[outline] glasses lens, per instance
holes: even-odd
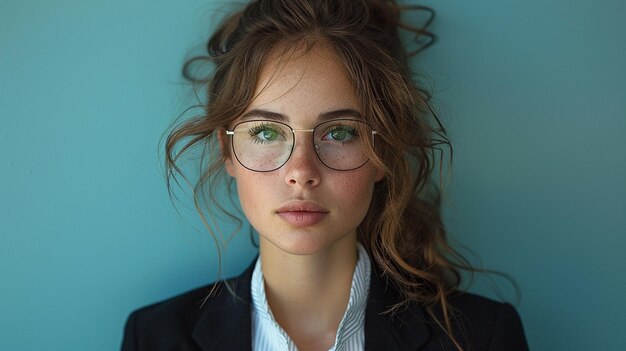
[[[239,162],[245,167],[251,170],[258,171],[271,171],[280,168],[287,160],[290,156],[293,144],[293,134],[290,128],[286,125],[279,122],[267,121],[251,121],[238,124],[234,129],[233,142],[233,150]]]
[[[365,122],[353,120],[333,120],[321,124],[316,127],[314,131],[314,141],[316,151],[321,161],[328,167],[337,170],[350,170],[358,168],[362,166],[368,161],[369,157],[367,150],[368,145],[372,145],[373,141],[373,135],[371,127]]]

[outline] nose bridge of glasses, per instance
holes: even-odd
[[[295,153],[296,145],[296,132],[311,133],[312,133],[316,130],[314,129],[293,129],[294,128],[291,129],[294,136],[293,140],[292,141],[292,147],[294,150]],[[313,146],[314,150],[317,150],[319,148],[316,144],[315,146],[315,142],[313,139]],[[308,145],[309,144],[305,141],[304,140],[305,144],[304,145],[306,151],[306,145]],[[302,148],[302,146],[299,147]]]
[[[312,133],[316,130],[314,129],[297,129],[291,128],[291,130],[294,136],[294,143],[295,145],[295,140],[296,132],[308,133]]]

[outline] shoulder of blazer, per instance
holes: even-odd
[[[512,351],[527,351],[528,347],[520,317],[514,307],[508,303],[502,303],[474,294],[463,292],[457,292],[449,295],[449,302],[452,309],[452,326],[455,337],[462,345],[464,350],[482,350],[497,351],[501,350]],[[440,348],[453,350],[451,341],[439,327],[437,326],[434,339],[440,344],[447,347]],[[435,315],[442,321],[440,311],[435,311]],[[432,350],[441,350],[438,347]]]
[[[433,306],[431,315],[425,305],[414,300],[393,313],[386,313],[390,307],[403,300],[401,294],[394,284],[386,279],[374,265],[366,314],[366,350],[382,350],[391,351],[409,350],[432,351],[456,350],[453,343],[436,321],[443,324],[441,308]],[[447,297],[453,311],[452,328],[455,338],[462,346],[463,350],[516,351],[526,351],[528,348],[519,316],[510,304],[497,302],[493,300],[469,293],[461,292],[454,292]]]
[[[243,274],[237,277],[198,288],[137,310],[131,313],[126,323],[122,347],[122,351],[143,350],[217,350],[226,348],[230,349],[245,350],[250,348],[251,342],[250,309],[250,282],[254,263]]]

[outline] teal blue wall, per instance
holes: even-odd
[[[178,73],[186,52],[205,41],[215,1],[154,1],[2,0],[0,10],[0,350],[117,350],[125,318],[132,309],[211,281],[217,272],[214,249],[188,202],[175,212],[165,191],[157,146],[163,130],[190,103]],[[625,350],[623,329],[626,325],[626,254],[626,66],[626,3],[617,0],[581,1],[429,1],[439,11],[435,29],[441,41],[424,55],[419,65],[431,75],[442,116],[447,121],[455,144],[455,164],[447,195],[446,217],[452,236],[478,254],[485,267],[509,272],[522,287],[520,310],[532,350]],[[224,275],[237,274],[255,254],[244,235],[234,243],[224,260]],[[473,290],[494,296],[487,279],[478,279]]]

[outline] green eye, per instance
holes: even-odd
[[[278,139],[278,133],[274,130],[268,129],[266,129],[259,133],[259,137],[264,140],[269,141],[273,141]]]
[[[333,141],[345,143],[349,142],[354,141],[354,139],[358,137],[358,133],[356,129],[347,125],[339,124],[327,128],[322,137],[323,140]]]
[[[347,136],[347,131],[344,129],[336,129],[330,132],[332,139],[341,141],[345,139]]]
[[[248,133],[252,141],[259,144],[265,144],[274,142],[278,142],[286,140],[284,133],[280,128],[280,126],[273,125],[268,123],[264,123],[259,125],[254,126],[248,129]]]

